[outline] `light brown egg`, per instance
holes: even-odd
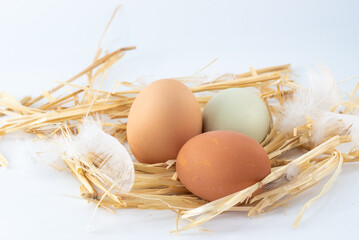
[[[252,185],[261,180],[269,174],[271,170],[270,162],[267,153],[257,141],[241,133],[229,131],[211,131],[199,135],[192,138],[183,146],[178,155],[176,164],[178,177],[187,189],[194,194],[206,200],[212,201],[244,189]]]
[[[200,107],[195,97],[189,88],[179,81],[171,79],[162,79],[152,83],[142,90],[135,100],[130,110],[127,126],[127,132],[128,142],[132,152],[138,161],[145,163],[155,163],[164,162],[171,159],[175,159],[182,146],[191,138],[201,133],[202,129],[202,119]]]

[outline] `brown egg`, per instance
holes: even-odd
[[[206,200],[212,201],[244,189],[252,185],[261,180],[269,174],[271,170],[270,162],[267,153],[257,141],[241,133],[229,131],[210,131],[194,137],[183,146],[178,155],[176,164],[178,177],[187,189],[194,194]]]
[[[200,107],[195,97],[189,88],[182,83],[172,79],[162,79],[152,83],[142,90],[135,100],[130,110],[127,126],[127,132],[128,142],[132,152],[138,161],[145,163],[155,163],[164,162],[171,159],[175,159],[182,146],[191,138],[201,133],[202,129],[202,119]]]

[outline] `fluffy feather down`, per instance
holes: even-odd
[[[359,146],[359,116],[356,115],[342,114],[330,112],[321,112],[314,121],[312,133],[312,141],[317,144],[318,144],[328,137],[335,134],[340,135],[350,135],[352,138],[352,142],[351,140],[353,146]]]
[[[97,122],[93,120],[85,120],[83,124],[79,129],[79,134],[75,136],[67,136],[62,139],[64,148],[64,154],[67,159],[72,159],[74,158],[79,160],[87,165],[107,187],[111,187],[118,193],[125,193],[130,191],[134,183],[134,179],[135,175],[133,162],[128,152],[122,144],[117,139],[106,133],[101,129],[101,125]],[[114,188],[113,185],[117,185]]]
[[[293,93],[293,98],[284,104],[280,116],[280,129],[284,132],[291,133],[294,128],[305,125],[306,123],[306,115],[312,119],[318,119],[322,111],[330,111],[336,104],[340,102],[342,97],[331,73],[328,67],[322,63],[317,65],[318,72],[308,67],[307,73],[307,77],[309,85],[308,88],[300,87]]]
[[[298,176],[300,172],[300,168],[296,165],[292,163],[289,163],[287,169],[283,175],[277,179],[265,185],[265,189],[268,190],[274,189],[279,187],[293,180]]]

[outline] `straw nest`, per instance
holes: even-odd
[[[337,145],[351,141],[350,136],[332,135],[319,145],[313,145],[310,140],[312,125],[311,119],[307,117],[307,124],[295,128],[291,134],[280,132],[278,125],[278,112],[283,103],[290,99],[297,86],[291,77],[290,64],[259,69],[250,68],[248,73],[225,75],[205,84],[200,84],[191,88],[194,93],[204,92],[196,98],[203,108],[210,98],[210,92],[236,87],[253,87],[259,90],[260,96],[267,104],[272,116],[271,130],[262,144],[269,156],[272,167],[271,173],[261,181],[241,191],[212,202],[208,202],[193,195],[177,179],[175,161],[156,164],[146,164],[134,162],[135,174],[135,181],[130,193],[120,194],[115,192],[94,173],[93,168],[75,159],[63,159],[74,176],[81,182],[80,193],[83,198],[107,209],[133,208],[162,210],[167,209],[177,212],[177,223],[181,217],[190,221],[177,231],[193,228],[226,211],[241,211],[248,212],[248,216],[258,215],[283,205],[319,182],[327,176],[331,176],[319,194],[305,204],[294,223],[297,226],[305,210],[318,198],[328,191],[338,175],[344,163],[358,161],[359,151],[354,149],[344,154],[335,149]],[[2,93],[0,97],[0,114],[7,117],[1,118],[0,137],[16,131],[23,131],[36,135],[40,141],[61,134],[65,131],[76,136],[78,126],[82,123],[84,115],[105,115],[107,120],[101,122],[107,133],[115,137],[122,143],[126,143],[126,121],[131,105],[141,88],[130,83],[122,82],[115,85],[111,92],[93,88],[95,81],[103,83],[109,69],[129,51],[136,47],[125,47],[99,58],[101,51],[100,47],[93,63],[74,77],[50,90],[37,97],[25,97],[20,102],[7,93]],[[352,112],[357,106],[355,95],[359,87],[356,87],[347,102],[343,103],[346,113]],[[294,159],[287,159],[282,155],[294,149],[300,149],[305,153]],[[61,97],[55,97],[55,93],[66,85],[78,89]],[[72,82],[86,75],[89,81],[86,86],[77,85]],[[134,88],[127,91],[116,91],[120,84]],[[8,162],[0,152],[0,164],[6,167]],[[253,192],[264,186],[264,191],[250,199]],[[296,172],[292,177],[290,173],[294,167]]]

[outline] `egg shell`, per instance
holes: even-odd
[[[270,173],[271,169],[271,165],[267,154],[261,145],[251,138],[241,133],[230,131],[211,131],[192,138],[183,146],[178,155],[176,165],[178,177],[184,186],[192,193],[206,200],[212,201],[244,189],[260,181]]]
[[[127,136],[129,145],[132,152],[138,161],[145,163],[155,163],[164,162],[171,159],[175,159],[180,149],[190,138],[202,132],[202,117],[200,107],[196,99],[191,90],[182,83],[176,80],[170,79],[162,79],[152,83],[142,90],[135,100],[130,110],[127,125]]]
[[[204,131],[224,130],[235,131],[242,133],[254,139],[258,142],[262,142],[266,135],[269,129],[270,117],[268,110],[262,99],[253,92],[248,89],[238,88],[234,88],[230,89],[227,89],[215,95],[206,105],[203,111]]]

